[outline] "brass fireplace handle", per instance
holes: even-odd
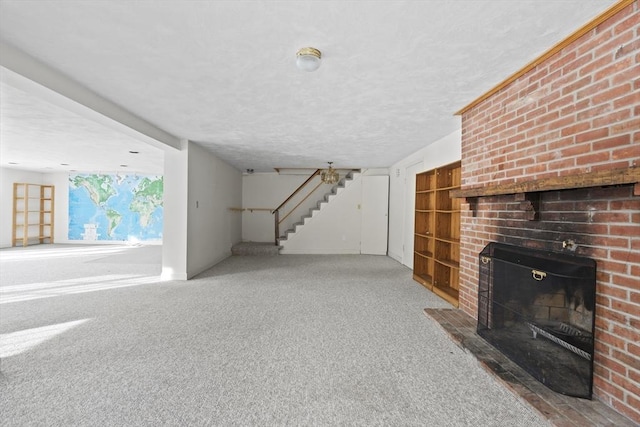
[[[532,275],[534,279],[534,280],[539,281],[543,280],[546,276],[547,275],[545,272],[537,270],[532,270]]]

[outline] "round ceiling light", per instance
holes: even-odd
[[[319,50],[312,47],[306,47],[301,49],[297,53],[297,57],[296,64],[299,69],[305,71],[310,72],[314,71],[318,69],[320,65],[321,53]]]

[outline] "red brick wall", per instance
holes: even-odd
[[[636,1],[499,91],[462,114],[462,189],[572,175],[602,170],[640,166],[640,4]],[[596,319],[595,395],[640,424],[640,246],[640,196],[633,196],[633,184],[615,187],[566,190],[542,193],[540,221],[528,221],[514,195],[478,198],[474,216],[468,203],[463,204],[461,232],[460,308],[475,318],[477,311],[478,253],[491,241],[542,247],[562,252],[562,241],[569,239],[576,241],[578,254],[596,259],[598,271]]]

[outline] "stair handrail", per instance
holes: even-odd
[[[314,177],[320,173],[321,169],[316,169],[316,171],[311,174],[304,183],[301,184],[297,189],[293,191],[293,193],[284,200],[278,207],[274,209],[272,213],[274,213],[282,208],[285,204],[308,184]]]
[[[281,219],[280,218],[279,223],[281,223],[289,216],[303,203],[324,183],[320,182],[295,206]]]
[[[280,222],[279,216],[279,212],[282,207],[298,193],[310,182],[312,181],[314,177],[320,174],[321,169],[317,169],[295,190],[276,208],[271,213],[275,215],[274,219],[275,223],[275,245],[278,245],[279,235],[279,226]]]

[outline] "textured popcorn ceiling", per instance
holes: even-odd
[[[613,4],[613,0],[325,1],[64,1],[0,1],[0,40],[39,60],[109,100],[176,137],[196,141],[240,170],[271,171],[275,168],[321,167],[330,160],[338,167],[386,167],[460,127],[459,118],[453,114]],[[129,150],[142,147],[146,152],[135,168],[157,172],[163,151],[63,109],[11,85],[3,80],[0,165],[23,163],[14,167],[65,169],[59,163],[74,163],[67,170],[86,160],[93,170],[114,170],[114,165],[133,163]],[[323,51],[322,65],[315,73],[302,72],[295,68],[295,52],[308,45]]]
[[[163,174],[163,154],[162,150],[110,128],[85,118],[22,90],[2,82],[0,86],[1,93],[2,119],[0,126],[0,166],[44,172],[53,172],[62,170],[77,172],[133,172]],[[138,151],[137,155],[128,151]],[[9,162],[19,163],[11,166]]]

